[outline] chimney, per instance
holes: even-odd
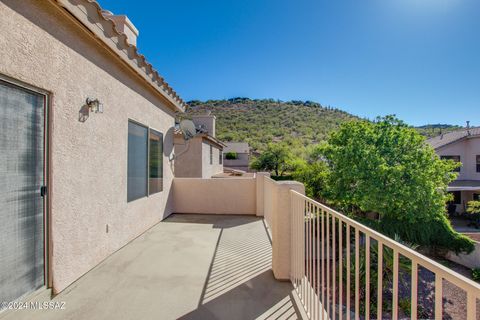
[[[466,121],[467,135],[468,135],[472,134],[470,132],[470,121]]]
[[[103,10],[102,13],[106,19],[112,20],[115,24],[117,32],[125,34],[127,37],[127,41],[130,45],[137,46],[137,38],[139,34],[138,29],[134,25],[128,18],[126,15],[114,15],[111,11]]]
[[[199,115],[195,115],[192,117],[192,121],[193,121],[196,127],[201,126],[205,128],[210,136],[215,137],[215,124],[216,118],[215,116],[210,114],[210,112],[205,113],[207,114]]]

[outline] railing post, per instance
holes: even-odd
[[[256,216],[264,216],[264,177],[266,176],[270,177],[270,173],[266,172],[258,172],[255,174],[256,180]]]
[[[274,199],[277,203],[276,207],[277,211],[272,213],[272,267],[275,278],[279,280],[290,280],[291,256],[291,225],[292,221],[291,216],[291,203],[292,199],[290,190],[294,190],[302,194],[305,194],[305,189],[302,183],[294,181],[282,181],[277,183],[277,191]]]

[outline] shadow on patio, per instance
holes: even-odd
[[[280,282],[274,279],[271,269],[272,250],[271,243],[262,219],[244,216],[221,216],[209,215],[205,216],[191,215],[175,215],[165,221],[168,222],[207,223],[220,230],[213,258],[197,309],[190,312],[178,319],[297,319],[297,312],[291,294],[292,288],[289,282]]]
[[[65,301],[65,310],[21,310],[0,315],[1,319],[189,319],[296,319],[298,314],[293,301],[291,283],[275,281],[271,269],[271,244],[262,219],[250,216],[175,214],[155,226],[112,255],[55,297],[52,301]],[[44,295],[37,297],[33,301],[46,301]]]

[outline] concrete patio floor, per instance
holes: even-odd
[[[291,283],[275,281],[271,269],[271,244],[262,219],[248,216],[202,215],[175,214],[158,224],[114,254],[58,295],[52,301],[65,301],[65,310],[21,310],[0,315],[1,319],[133,319],[295,319],[299,313],[295,307]],[[40,302],[46,299],[36,298]]]

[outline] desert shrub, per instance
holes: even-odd
[[[480,268],[476,268],[472,269],[472,279],[475,281],[480,282]]]
[[[480,214],[480,201],[472,201],[468,202],[467,212],[471,214]]]
[[[238,159],[238,154],[235,152],[228,152],[225,154],[225,158],[228,160],[234,160]]]

